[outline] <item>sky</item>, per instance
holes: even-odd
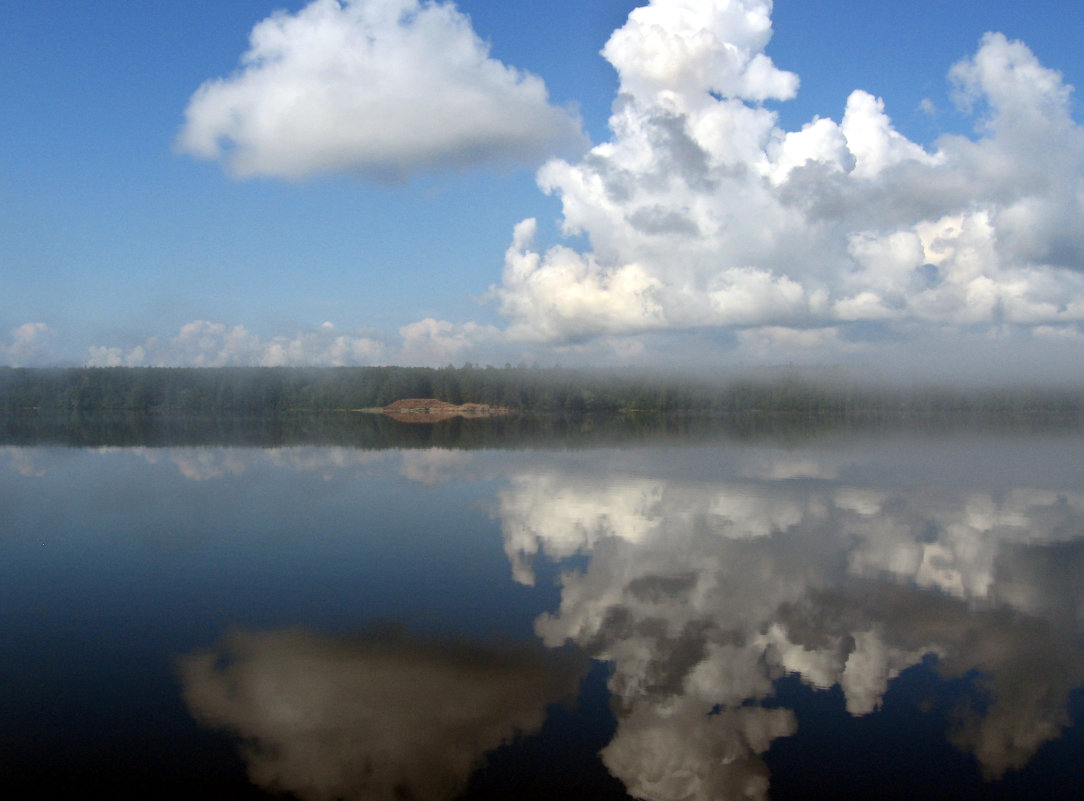
[[[1074,87],[1084,80],[1079,44],[1084,8],[1064,1],[913,3],[720,0],[497,2],[191,0],[150,5],[106,0],[86,8],[45,0],[0,6],[0,365],[221,365],[512,364],[681,367],[708,372],[776,365],[845,368],[882,377],[1084,379],[1084,114]]]

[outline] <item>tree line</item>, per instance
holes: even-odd
[[[1084,391],[1075,387],[1008,387],[993,389],[912,388],[864,385],[837,379],[832,381],[782,374],[762,377],[684,376],[628,370],[594,370],[554,367],[481,367],[469,364],[439,368],[407,367],[275,368],[245,367],[203,368],[24,368],[0,367],[0,412],[88,412],[175,413],[265,416],[296,412],[321,412],[382,407],[402,398],[435,398],[456,404],[481,403],[526,413],[707,412],[722,414],[766,413],[817,416],[891,415],[931,418],[946,415],[979,415],[989,417],[1043,416],[1076,419],[1084,417]]]

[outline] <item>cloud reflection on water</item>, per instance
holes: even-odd
[[[539,555],[556,562],[576,556],[585,567],[562,575],[560,609],[537,619],[536,631],[549,647],[571,642],[615,667],[609,683],[618,711],[618,731],[601,756],[636,797],[656,799],[767,798],[769,777],[762,757],[774,739],[796,732],[796,718],[775,699],[775,680],[790,673],[817,690],[839,686],[852,716],[877,711],[893,678],[933,654],[944,678],[977,676],[970,705],[958,709],[949,741],[974,755],[987,779],[1020,767],[1069,723],[1068,694],[1084,681],[1080,570],[1084,567],[1084,493],[1034,486],[946,484],[919,469],[904,479],[879,480],[859,456],[793,454],[771,459],[756,451],[726,455],[733,461],[719,480],[693,469],[659,478],[641,465],[608,474],[543,465],[511,475],[498,510],[514,578],[529,585]]]
[[[411,481],[429,486],[461,480],[474,461],[470,453],[451,449],[397,450],[371,450],[352,447],[302,446],[267,448],[206,446],[160,448],[108,446],[96,449],[100,453],[118,453],[137,456],[150,465],[167,464],[174,466],[185,479],[201,482],[242,476],[255,469],[268,466],[300,473],[314,474],[328,480],[345,474],[392,470]],[[36,447],[0,446],[0,464],[6,463],[15,472],[28,476],[43,476],[49,468],[42,456],[42,449]]]
[[[146,462],[187,490],[244,476],[257,486],[270,477],[312,489],[335,477],[351,499],[374,477],[415,490],[446,482],[503,482],[493,506],[515,580],[530,585],[541,560],[577,568],[560,577],[560,605],[536,619],[535,630],[546,647],[572,643],[589,656],[614,664],[610,687],[619,728],[601,758],[635,796],[657,799],[766,798],[770,780],[764,756],[776,741],[805,727],[800,710],[780,706],[776,681],[788,673],[818,691],[838,687],[852,716],[877,712],[897,675],[933,656],[943,678],[963,678],[969,687],[945,737],[971,755],[989,779],[1024,765],[1071,721],[1066,700],[1084,681],[1084,494],[1078,464],[1079,438],[966,438],[956,441],[898,438],[821,440],[798,446],[722,443],[702,447],[476,452],[305,447],[272,449],[216,448],[115,449],[114,460],[131,459],[141,482]],[[574,672],[533,656],[486,649],[442,651],[438,644],[400,639],[336,640],[295,630],[240,634],[218,648],[182,660],[189,709],[202,721],[241,735],[254,781],[308,798],[391,797],[408,786],[416,798],[445,798],[461,789],[487,750],[542,725],[545,706],[575,689]],[[27,482],[56,473],[74,456],[72,450],[5,448],[0,455]],[[101,489],[111,510],[128,482],[109,481]],[[431,502],[455,504],[463,498],[455,492]]]
[[[541,728],[547,706],[575,693],[581,666],[550,651],[423,640],[404,635],[334,638],[300,630],[236,633],[219,648],[187,654],[178,661],[185,699],[191,713],[205,725],[227,729],[240,736],[251,780],[263,789],[290,792],[304,801],[411,799],[430,801],[449,799],[461,792],[487,752]]]

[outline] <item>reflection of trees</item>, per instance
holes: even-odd
[[[531,581],[531,558],[590,555],[586,569],[563,576],[560,609],[537,620],[536,630],[550,647],[572,640],[592,656],[615,663],[610,685],[619,711],[619,729],[602,757],[634,794],[646,798],[764,798],[768,779],[760,756],[774,738],[794,732],[795,721],[787,710],[766,707],[776,678],[791,672],[815,688],[841,687],[848,711],[857,716],[877,710],[893,677],[933,653],[945,677],[982,676],[972,706],[960,710],[951,741],[974,754],[989,778],[1022,765],[1067,724],[1067,695],[1084,680],[1082,632],[1084,495],[1027,488],[1000,492],[843,485],[830,470],[817,480],[747,479],[718,483],[622,476],[599,478],[545,470],[513,476],[499,504],[506,545],[518,581]],[[758,470],[745,475],[792,475],[794,470]]]
[[[547,706],[573,693],[580,673],[576,666],[547,652],[424,641],[403,636],[334,639],[296,630],[236,634],[220,650],[193,652],[179,662],[186,702],[193,715],[207,725],[229,729],[241,737],[251,780],[264,789],[288,792],[305,801],[331,801],[335,799],[450,799],[462,790],[486,753],[520,734],[534,733],[542,726]]]
[[[206,445],[272,447],[291,445],[322,445],[377,449],[394,448],[577,448],[653,444],[702,443],[706,441],[767,441],[804,442],[842,434],[942,431],[965,426],[996,432],[1010,429],[1068,431],[1078,426],[1080,414],[1046,413],[993,414],[948,410],[943,417],[936,414],[914,414],[894,408],[811,415],[787,410],[698,408],[690,411],[624,413],[565,409],[483,418],[455,418],[424,426],[399,423],[384,414],[336,409],[314,409],[285,405],[251,411],[241,408],[206,408],[166,410],[52,407],[14,407],[4,411],[0,403],[0,445],[36,445],[157,447]]]
[[[41,412],[0,413],[0,444],[37,445],[158,447],[203,445],[265,447],[297,445],[342,446],[367,449],[488,448],[578,448],[635,441],[698,441],[736,437],[810,436],[833,428],[830,420],[820,427],[803,426],[801,420],[767,418],[748,420],[719,419],[707,416],[621,415],[519,415],[488,418],[455,418],[424,426],[398,423],[387,415],[345,411],[317,413],[283,412],[248,415],[233,412],[208,414],[99,412],[95,413]]]

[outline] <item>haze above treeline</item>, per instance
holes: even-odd
[[[223,368],[0,368],[0,412],[117,412],[269,415],[288,412],[375,409],[405,398],[433,398],[455,404],[479,403],[523,413],[648,412],[690,411],[720,413],[767,412],[846,415],[876,412],[926,416],[967,414],[1084,417],[1084,385],[1008,385],[976,387],[927,386],[865,382],[837,374],[782,369],[769,372],[719,375],[549,367],[465,365],[461,367]]]

